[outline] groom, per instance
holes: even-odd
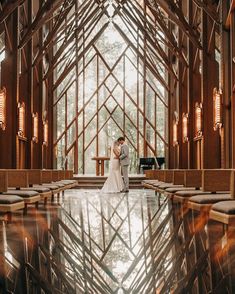
[[[120,137],[119,139],[118,137],[118,141],[121,146],[121,152],[119,157],[120,161],[121,169],[122,169],[122,173],[124,181],[124,188],[123,192],[129,192],[129,182],[128,171],[130,162],[129,155],[129,148],[127,144],[125,143],[125,139],[124,137]]]

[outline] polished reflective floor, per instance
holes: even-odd
[[[134,190],[126,194],[122,193],[101,195],[99,191],[86,191],[78,193],[75,191],[68,196],[61,209],[63,222],[71,221],[75,224],[72,229],[74,234],[80,238],[73,250],[81,253],[82,258],[77,260],[81,267],[82,271],[80,274],[84,276],[83,285],[83,290],[87,291],[91,290],[103,293],[154,293],[156,289],[156,283],[154,274],[155,268],[155,258],[154,249],[157,245],[159,241],[156,232],[161,222],[161,218],[157,218],[159,209],[159,204],[154,192],[140,190],[136,191]],[[74,240],[67,240],[68,244]]]
[[[102,194],[97,190],[67,190],[58,203],[50,204],[46,207],[40,206],[38,211],[31,207],[25,217],[19,212],[14,215],[11,223],[0,221],[0,293],[33,294],[56,293],[79,293],[103,294],[114,293],[121,294],[128,293],[132,294],[167,293],[211,293],[214,267],[219,272],[214,280],[215,288],[222,287],[224,293],[231,293],[232,286],[228,286],[228,263],[224,255],[220,255],[220,260],[212,260],[208,240],[208,226],[201,216],[194,216],[182,206],[175,204],[169,199],[150,190],[132,190],[128,193],[108,194]],[[212,229],[218,233],[218,227],[213,225]]]
[[[102,194],[97,190],[68,190],[58,204],[51,204],[46,208],[41,206],[39,210],[30,209],[26,217],[19,213],[14,215],[12,223],[1,222],[1,251],[6,258],[1,260],[1,286],[15,293],[66,293],[155,293],[171,264],[168,260],[170,256],[160,257],[170,233],[170,222],[163,223],[169,213],[169,209],[166,201],[157,197],[153,191],[145,190],[133,190],[128,193],[108,194]]]

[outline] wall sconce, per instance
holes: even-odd
[[[44,140],[43,141],[43,145],[47,146],[48,144],[48,121],[45,121],[43,125],[43,132],[44,130],[43,136]]]
[[[175,119],[173,122],[173,146],[177,146],[178,144],[178,123]]]
[[[33,134],[32,141],[36,143],[38,143],[38,113],[33,114],[35,113],[32,114],[33,122]]]
[[[216,88],[214,88],[213,93],[213,119],[214,129],[215,131],[219,129],[221,129],[222,125],[222,92]]]
[[[195,106],[195,126],[196,134],[196,138],[198,138],[202,137],[202,104],[200,103],[196,103]]]
[[[18,122],[18,135],[21,137],[25,137],[25,104],[23,101],[22,103],[18,103],[18,115],[19,113]]]
[[[6,89],[4,88],[0,90],[0,128],[3,130],[5,130],[6,126]]]
[[[188,115],[187,113],[183,113],[182,116],[182,129],[183,143],[189,142],[188,141]]]

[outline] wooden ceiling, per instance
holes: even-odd
[[[167,85],[154,65],[154,62],[160,62],[177,80],[177,75],[173,67],[169,52],[176,57],[187,67],[188,63],[187,59],[182,50],[182,43],[178,39],[178,34],[173,32],[178,28],[194,45],[198,49],[202,49],[201,35],[200,30],[200,23],[194,22],[193,26],[189,24],[187,13],[188,9],[184,5],[184,1],[176,0],[145,0],[141,1],[135,0],[86,0],[82,1],[72,0],[46,0],[37,2],[38,6],[33,13],[33,19],[30,25],[24,27],[18,47],[19,49],[23,48],[31,39],[45,24],[49,26],[48,32],[43,38],[43,44],[36,54],[33,58],[33,66],[38,64],[45,55],[46,61],[48,53],[53,46],[61,40],[61,36],[66,32],[66,36],[50,62],[48,67],[44,74],[44,79],[47,79],[60,60],[66,58],[64,49],[78,36],[85,26],[91,27],[96,24],[103,15],[107,15],[107,23],[109,18],[107,9],[111,3],[114,9],[114,16],[118,15],[131,27],[134,23],[143,34],[146,40],[148,50],[147,57],[148,67],[158,78],[162,85],[167,88]],[[219,23],[219,15],[217,10],[220,1],[214,1],[192,0],[197,9],[203,9],[206,13],[215,23]],[[0,23],[4,23],[7,17],[19,6],[24,4],[25,0],[4,1],[1,6]],[[131,42],[114,20],[114,26],[125,39],[127,43],[131,44]],[[77,58],[69,63],[63,77],[75,65]],[[87,48],[81,48],[80,55],[82,56]],[[136,48],[133,48],[141,59],[140,54]],[[102,32],[97,32],[97,38]],[[168,52],[163,48],[169,48]],[[56,83],[60,83],[60,78]]]

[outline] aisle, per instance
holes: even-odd
[[[156,258],[160,248],[169,234],[169,223],[164,227],[159,228],[168,213],[168,207],[167,203],[160,209],[158,199],[153,191],[143,190],[133,190],[126,194],[122,193],[101,195],[99,191],[84,191],[70,191],[65,198],[66,200],[63,205],[62,213],[68,212],[68,218],[72,223],[76,224],[73,228],[74,234],[80,237],[82,243],[77,245],[83,257],[80,261],[80,265],[83,270],[83,290],[88,293],[130,293],[155,293],[158,282],[156,279],[157,274],[156,270],[159,265]],[[162,279],[158,277],[159,282]]]
[[[174,248],[172,233],[172,213],[168,201],[156,195],[152,190],[132,190],[128,193],[108,194],[102,194],[97,190],[68,190],[58,204],[49,204],[46,208],[42,206],[37,210],[30,208],[27,217],[19,213],[14,215],[13,222],[9,224],[1,223],[0,243],[5,244],[0,250],[4,250],[5,261],[2,265],[0,275],[1,283],[5,283],[7,289],[14,293],[41,293],[42,289],[46,293],[79,293],[89,293],[93,294],[104,293],[116,294],[129,293],[154,293],[163,286],[165,280],[171,271],[175,257],[172,253]],[[172,278],[170,284],[166,284],[169,289],[176,282]]]

